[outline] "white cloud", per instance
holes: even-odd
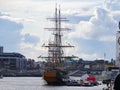
[[[37,36],[33,35],[31,35],[27,33],[27,35],[26,33],[23,37],[23,41],[27,43],[36,44],[39,42],[39,38]]]
[[[119,11],[120,9],[120,1],[118,0],[105,0],[105,6],[107,9],[114,10],[114,11],[117,10]]]
[[[4,12],[5,13],[1,12],[0,11],[0,16],[9,16],[9,14]]]
[[[35,44],[23,42],[19,45],[20,49],[20,52],[24,54],[27,58],[35,58],[33,59],[38,60],[38,58],[37,57],[42,55],[43,56],[47,55],[47,49],[40,46],[42,45],[39,43]]]
[[[92,39],[98,39],[102,36],[105,35],[103,36],[107,35],[106,36],[112,35],[112,37],[115,33],[116,27],[116,22],[110,14],[110,13],[103,9],[99,8],[97,8],[96,10],[95,8],[95,13],[93,14],[96,14],[92,17],[91,17],[89,21],[81,21],[75,26],[76,28],[75,32],[70,33],[69,36],[72,38],[77,38]]]
[[[115,56],[115,38],[116,32],[118,28],[118,23],[120,19],[120,13],[119,8],[114,8],[114,5],[109,6],[114,9],[108,10],[111,8],[108,9],[104,8],[98,8],[94,9],[94,12],[92,17],[87,21],[80,19],[82,20],[78,23],[74,25],[75,31],[74,31],[70,33],[69,33],[68,37],[70,37],[70,39],[77,40],[76,44],[77,43],[78,43],[82,44],[80,45],[81,47],[79,48],[79,52],[78,51],[75,53],[79,53],[81,54],[82,57],[87,58],[87,56],[90,60],[93,56],[94,58],[96,57],[101,58],[102,53],[106,52],[107,54],[112,55],[107,57],[112,58],[116,57]],[[117,2],[117,5],[120,3],[116,0],[111,0],[111,2],[114,1],[112,2]],[[84,47],[83,51],[81,51],[85,54],[80,53],[80,52],[81,50],[80,48],[83,48]],[[101,50],[98,50],[96,49],[101,48]],[[112,50],[109,49],[112,48]],[[93,53],[96,52],[96,54]],[[89,54],[86,53],[88,52]],[[110,43],[110,47],[109,45]],[[90,55],[91,57],[89,57]],[[83,45],[85,46],[82,46]],[[85,49],[87,50],[84,50]]]
[[[111,11],[111,14],[115,21],[116,20],[118,23],[120,20],[120,11]]]
[[[75,32],[73,32],[69,33],[69,37],[72,38],[78,38],[91,39],[91,36],[93,33],[92,29],[91,29],[93,25],[92,24],[92,23],[84,21],[82,21],[77,25],[75,26],[75,30],[76,28]],[[88,27],[89,27],[89,28],[88,29]]]
[[[20,44],[20,48],[23,49],[29,48],[33,48],[33,44],[23,42],[21,43]]]
[[[116,38],[114,37],[116,36],[102,36],[98,39],[101,41],[108,41],[106,42],[110,41],[108,42],[114,42]]]

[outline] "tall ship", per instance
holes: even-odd
[[[50,28],[44,28],[48,30],[48,31],[52,31],[53,33],[53,40],[49,41],[47,45],[43,44],[45,45],[42,46],[48,48],[48,56],[41,56],[41,58],[43,58],[47,61],[45,67],[46,67],[44,71],[43,76],[44,80],[46,81],[48,85],[64,85],[65,83],[64,81],[67,76],[67,72],[65,68],[65,60],[73,58],[76,58],[76,56],[65,56],[64,51],[63,49],[66,48],[71,47],[75,47],[70,45],[71,44],[64,45],[66,44],[63,44],[62,40],[63,32],[71,29],[67,28],[63,28],[61,25],[62,22],[66,22],[69,21],[65,18],[61,17],[61,11],[59,6],[59,10],[57,7],[57,5],[55,9],[55,14],[53,18],[46,18],[49,20],[53,22],[54,22],[54,27]]]

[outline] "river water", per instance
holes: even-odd
[[[105,87],[104,85],[100,85],[91,87],[87,87],[73,86],[47,86],[45,82],[42,78],[43,77],[5,77],[2,79],[0,79],[0,90],[103,90],[104,86]]]

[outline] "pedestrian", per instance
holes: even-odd
[[[120,75],[119,73],[115,79],[114,84],[114,90],[120,90]]]

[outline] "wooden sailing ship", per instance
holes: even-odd
[[[66,83],[62,80],[66,77],[67,72],[65,70],[65,60],[68,58],[77,58],[74,56],[64,56],[64,53],[63,48],[70,47],[74,47],[70,45],[63,45],[62,42],[63,31],[67,30],[71,30],[68,28],[63,28],[61,27],[61,23],[64,22],[69,21],[65,18],[62,18],[61,15],[60,6],[58,10],[57,6],[55,9],[55,17],[51,18],[46,18],[49,20],[54,22],[55,26],[54,28],[44,28],[47,29],[50,31],[53,31],[53,35],[54,37],[52,41],[49,41],[48,45],[43,45],[43,47],[47,47],[48,49],[48,56],[46,57],[42,57],[40,58],[45,58],[47,60],[46,67],[45,72],[44,70],[43,76],[44,80],[48,83],[46,84],[53,85],[63,85]]]

